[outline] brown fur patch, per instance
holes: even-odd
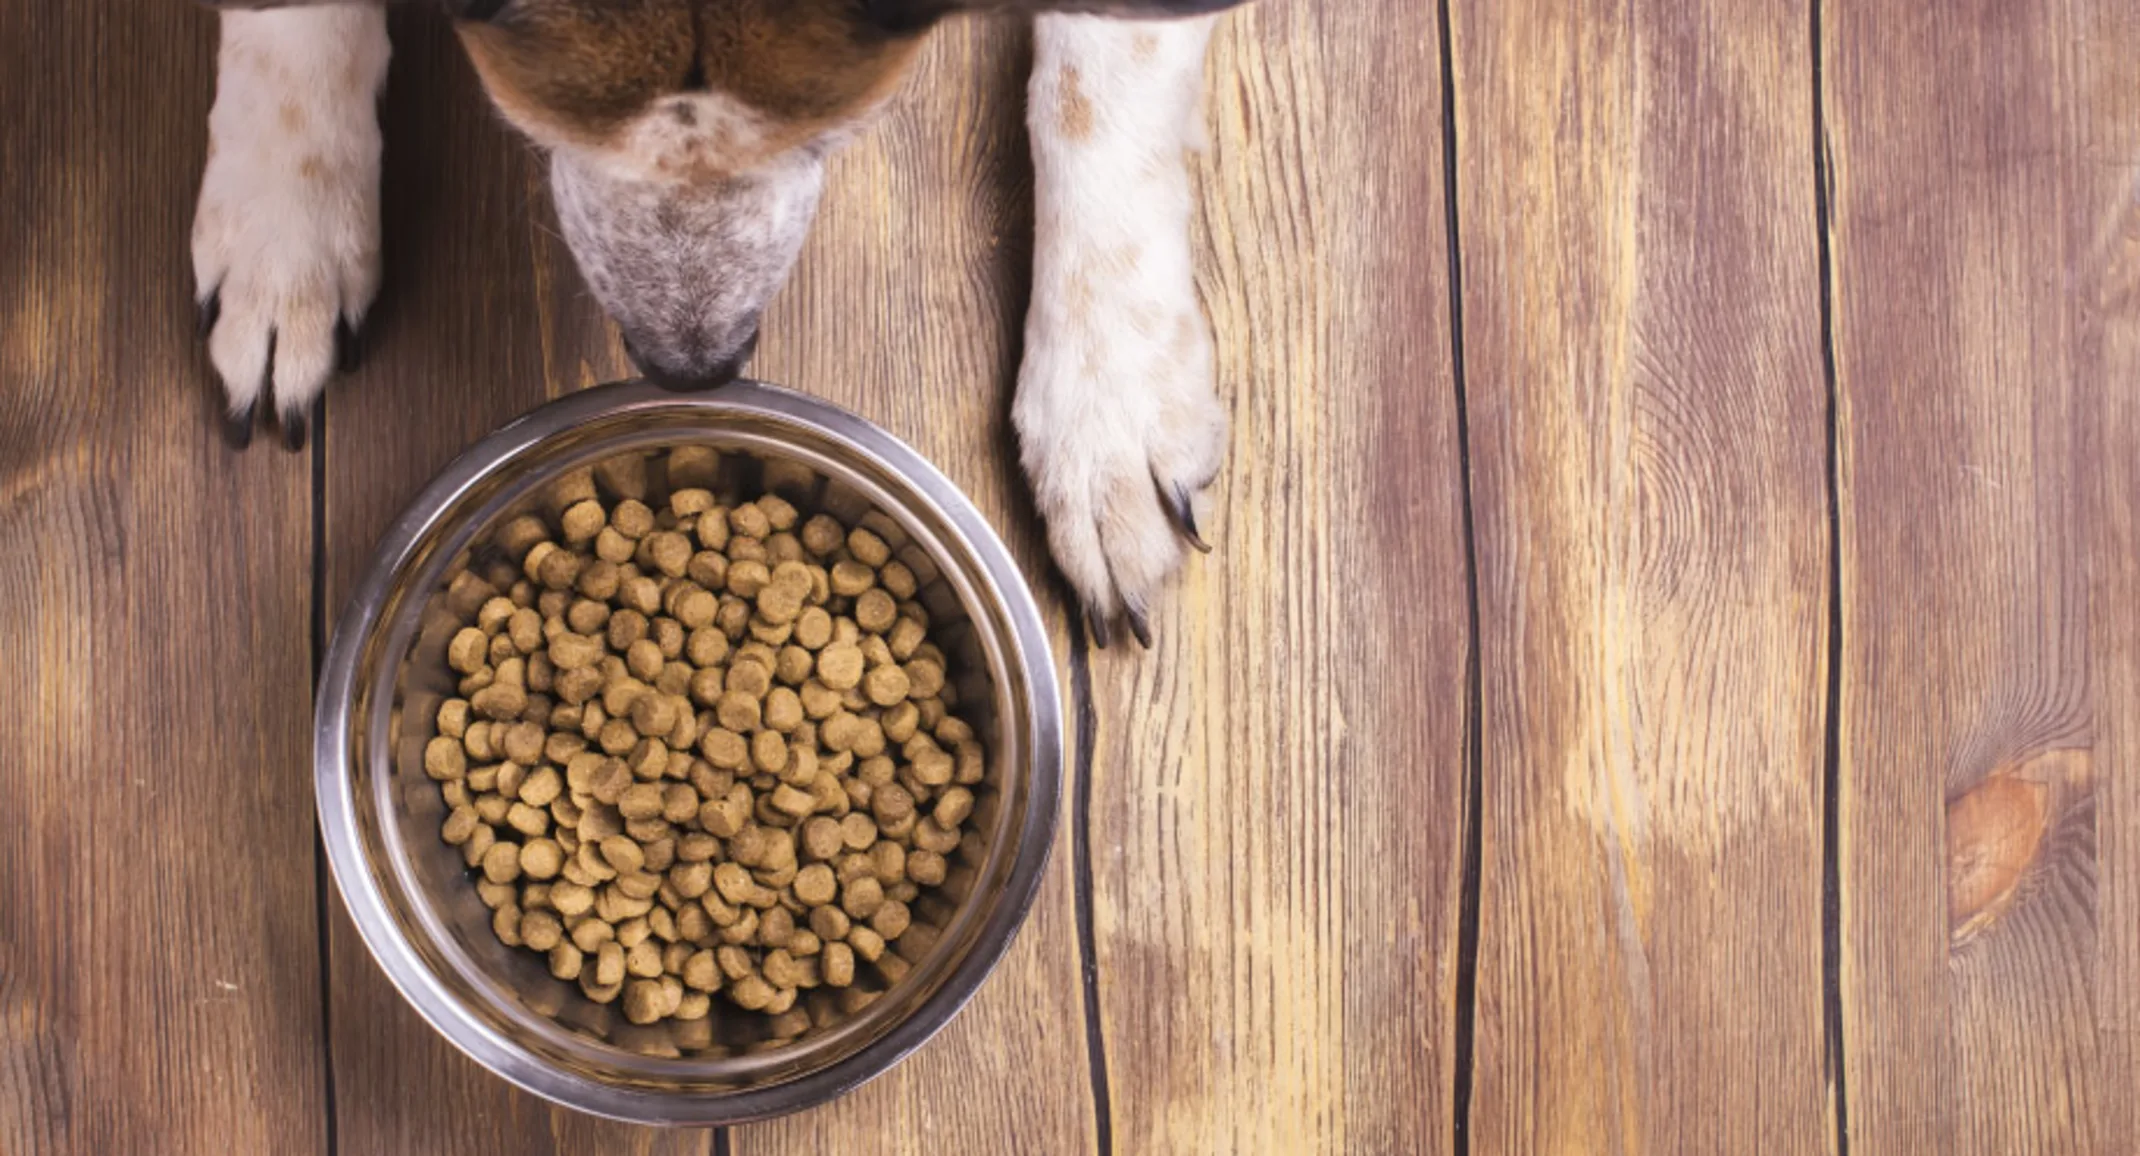
[[[693,90],[687,82],[701,75],[707,89],[736,98],[765,116],[770,125],[763,155],[784,151],[858,116],[892,92],[919,43],[918,37],[890,37],[864,20],[862,7],[847,0],[644,0],[625,7],[612,0],[545,0],[512,8],[499,20],[461,26],[461,36],[487,88],[506,116],[536,138],[600,148],[613,144],[612,136],[664,96]]]
[[[292,134],[302,133],[306,123],[305,111],[293,101],[286,100],[279,107],[279,121],[282,128]]]
[[[1090,139],[1094,128],[1094,112],[1089,100],[1082,92],[1080,74],[1074,65],[1064,65],[1059,76],[1060,92],[1059,128],[1067,139],[1078,141]]]

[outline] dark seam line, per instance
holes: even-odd
[[[314,817],[315,887],[315,910],[320,1000],[320,1023],[322,1031],[326,1152],[328,1156],[338,1156],[338,1108],[333,1046],[332,981],[330,946],[331,887],[323,840]],[[311,460],[311,540],[312,549],[310,587],[311,606],[310,639],[313,695],[317,695],[321,665],[328,638],[326,592],[326,497],[327,407],[324,397],[315,406]]]
[[[1077,777],[1073,821],[1075,910],[1089,1075],[1092,1087],[1097,1150],[1103,1156],[1113,1156],[1114,1148],[1106,1051],[1099,1004],[1091,840],[1092,785],[1097,719],[1092,690],[1089,645],[1083,609],[1072,614],[1070,655],[1072,703],[1076,718],[1078,748],[1075,761]]]
[[[1456,1156],[1469,1156],[1475,1056],[1475,1025],[1481,891],[1483,803],[1483,701],[1480,616],[1480,591],[1464,343],[1463,284],[1458,195],[1458,150],[1450,0],[1439,0],[1444,194],[1448,256],[1449,320],[1453,367],[1465,558],[1468,647],[1465,666],[1466,701],[1465,775],[1468,798],[1463,829],[1455,1009],[1452,1104],[1453,1150]]]
[[[1813,143],[1820,285],[1819,294],[1822,362],[1826,394],[1828,522],[1830,556],[1822,816],[1822,956],[1826,1059],[1833,1088],[1839,1156],[1847,1156],[1850,1151],[1841,980],[1840,855],[1839,797],[1841,740],[1840,711],[1843,652],[1841,548],[1839,392],[1834,334],[1831,169],[1824,100],[1822,0],[1812,0],[1810,7],[1812,79]]]

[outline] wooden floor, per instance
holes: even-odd
[[[801,270],[768,319],[758,372],[852,406],[918,446],[975,496],[1044,591],[1075,729],[1063,836],[1030,924],[968,1011],[903,1067],[826,1109],[723,1133],[630,1130],[553,1109],[479,1070],[427,1030],[369,962],[316,856],[308,764],[311,663],[374,538],[439,465],[504,419],[626,366],[555,236],[538,165],[491,117],[440,26],[409,11],[388,103],[388,282],[365,367],[336,389],[309,452],[226,451],[192,322],[186,236],[212,84],[212,21],[184,3],[0,1],[0,639],[17,676],[0,681],[0,1153],[1475,1153],[2132,1153],[2140,1131],[2140,9],[2127,0],[1446,0],[1443,5],[1272,0],[1232,17],[1216,48],[1200,231],[1234,439],[1202,558],[1160,615],[1156,652],[1092,651],[1071,631],[1006,441],[1032,230],[1020,115],[1028,36],[1012,24],[963,23],[940,35],[898,109],[842,158]]]

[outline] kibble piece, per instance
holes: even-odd
[[[870,928],[886,940],[894,940],[902,936],[911,924],[911,914],[906,904],[894,899],[887,898],[870,919]]]
[[[460,846],[467,842],[480,824],[480,820],[475,810],[467,805],[453,807],[442,827],[442,837],[449,845]]]
[[[473,674],[487,662],[488,656],[489,638],[483,630],[475,627],[468,627],[457,633],[449,643],[447,654],[448,665],[454,670],[463,674]]]
[[[563,938],[563,925],[554,913],[539,910],[525,912],[520,918],[518,933],[522,944],[534,950],[548,952],[559,946]]]
[[[551,974],[561,980],[569,981],[576,980],[581,975],[584,964],[584,954],[580,948],[571,942],[561,942],[549,950],[548,962]]]
[[[519,845],[503,842],[491,844],[482,857],[482,868],[485,878],[494,883],[511,883],[521,876],[520,851]]]
[[[798,693],[806,718],[815,721],[822,721],[832,716],[842,709],[842,696],[815,678],[811,678],[803,683]]]
[[[699,744],[700,753],[713,767],[732,771],[744,768],[749,758],[749,745],[738,730],[731,730],[724,725],[709,729],[702,737]]]
[[[659,571],[671,578],[682,578],[685,574],[693,551],[689,541],[681,534],[669,531],[652,534],[647,540],[647,553]]]
[[[804,647],[789,642],[783,645],[776,656],[774,671],[775,678],[784,685],[781,689],[800,686],[811,677],[815,666],[815,655]]]
[[[881,829],[890,824],[913,814],[915,810],[913,795],[898,783],[889,783],[877,788],[872,795],[871,811]]]
[[[879,583],[898,600],[905,601],[913,599],[918,589],[917,579],[910,568],[898,561],[888,561],[879,570]]]
[[[783,735],[792,734],[804,721],[804,709],[799,695],[787,686],[780,686],[769,691],[762,708],[762,724]]]
[[[852,925],[850,917],[837,907],[828,904],[813,909],[809,917],[810,930],[826,943],[841,941],[847,937]]]
[[[870,671],[866,677],[864,688],[870,701],[880,707],[889,707],[906,701],[910,688],[909,678],[898,666],[885,665]]]
[[[922,886],[932,887],[941,885],[947,877],[947,861],[941,853],[918,849],[908,852],[905,868],[908,879]]]
[[[878,969],[888,981],[895,984],[901,981],[912,970],[912,965],[899,955],[886,953],[882,955],[875,961]]]
[[[564,852],[554,839],[537,837],[530,840],[522,847],[519,857],[520,868],[528,877],[538,880],[552,880],[558,875],[564,865]]]
[[[941,663],[917,657],[900,668],[907,676],[911,686],[910,693],[917,701],[940,697],[945,691],[945,674]]]
[[[762,707],[759,699],[741,691],[731,690],[724,693],[714,705],[715,716],[721,727],[740,735],[757,730],[762,720]],[[737,664],[742,667],[754,664]],[[723,765],[715,761],[716,766]]]
[[[810,820],[801,828],[801,838],[803,853],[812,860],[828,860],[837,856],[845,848],[840,821],[826,816],[819,816]]]
[[[766,516],[768,524],[773,531],[788,531],[796,527],[800,514],[793,505],[777,493],[768,493],[758,499],[755,503]],[[771,475],[772,466],[768,466],[768,486],[781,485]]]
[[[856,560],[869,567],[876,568],[884,566],[890,559],[890,550],[882,538],[866,528],[857,527],[849,532],[846,543],[850,552]]]
[[[765,1010],[773,1001],[776,991],[764,978],[752,973],[736,981],[729,987],[729,996],[737,1005],[749,1010]]]
[[[811,651],[821,650],[831,641],[833,630],[833,619],[823,608],[811,606],[802,611],[796,620],[793,640],[802,647]]]
[[[911,835],[913,846],[942,854],[948,854],[957,849],[960,843],[960,836],[956,831],[941,827],[933,817],[924,819],[913,825]]]
[[[971,791],[965,787],[955,786],[947,789],[939,798],[932,814],[937,825],[947,830],[958,828],[973,812],[974,797]]]
[[[659,786],[649,783],[639,783],[626,790],[618,801],[619,810],[626,820],[649,819],[659,816],[665,807]]]
[[[796,930],[792,914],[783,907],[775,907],[768,910],[761,916],[757,940],[762,947],[785,947]]]
[[[729,525],[734,533],[762,539],[771,533],[774,528],[765,510],[756,503],[743,503],[729,512]]]
[[[696,899],[706,893],[711,884],[713,865],[703,861],[676,865],[669,872],[669,881],[682,899]]]
[[[839,904],[847,914],[856,919],[869,919],[884,902],[883,884],[872,875],[850,881],[843,887]]]
[[[755,807],[755,800],[749,786],[740,782],[732,785],[726,795],[718,799],[706,800],[701,806],[698,817],[701,825],[707,832],[719,838],[732,838],[744,830]]]
[[[628,975],[644,979],[654,978],[662,974],[660,946],[650,938],[643,938],[637,944],[626,949],[626,962],[625,969]]]
[[[494,792],[487,792],[478,796],[473,805],[480,819],[487,825],[494,828],[500,826],[504,823],[512,804],[503,796]]]
[[[834,564],[829,573],[830,593],[843,597],[855,597],[875,586],[875,572],[868,567],[856,561],[842,561]]]
[[[471,869],[479,867],[496,840],[495,831],[490,827],[479,822],[466,841],[461,846],[464,863]]]
[[[567,880],[562,880],[553,884],[550,893],[550,902],[559,913],[568,917],[574,917],[586,914],[594,905],[594,893],[589,887]]]
[[[465,699],[449,699],[442,703],[436,717],[437,730],[441,736],[458,739],[464,736],[471,721],[470,706]]]
[[[859,648],[850,644],[834,643],[819,653],[817,664],[817,677],[827,688],[837,691],[852,689],[860,683],[864,672],[864,660]]]
[[[853,950],[856,955],[866,961],[874,963],[881,961],[886,945],[884,939],[869,927],[857,925],[850,929],[845,941]]]
[[[814,907],[832,902],[838,890],[837,881],[832,869],[823,863],[815,863],[800,870],[791,886],[797,900]]]
[[[686,986],[702,992],[710,992],[718,989],[721,982],[721,973],[713,951],[701,950],[689,956],[682,967],[682,979]]]
[[[823,950],[820,971],[823,982],[830,987],[845,988],[853,983],[855,976],[855,950],[845,942],[829,942]]]
[[[763,730],[754,736],[751,742],[752,761],[758,770],[769,773],[777,773],[787,766],[789,753],[787,741],[781,733],[775,730]]]
[[[461,778],[467,771],[466,751],[462,742],[453,738],[441,736],[430,740],[425,749],[424,763],[426,772],[432,779],[442,782]]]
[[[887,888],[905,880],[905,849],[895,842],[881,842],[870,848],[873,875]]]
[[[897,619],[896,603],[888,593],[880,589],[871,589],[863,592],[856,599],[854,610],[855,621],[865,631],[875,634],[880,634],[892,628]]]

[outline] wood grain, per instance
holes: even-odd
[[[12,665],[0,699],[0,1153],[309,1152],[324,1147],[326,1127],[309,759],[310,461],[279,453],[231,454],[224,448],[204,358],[195,351],[188,233],[212,84],[212,19],[172,4],[127,5],[0,4],[0,470],[0,650]]]
[[[1471,1146],[1473,1153],[1825,1152],[1837,1142],[1822,1054],[1821,815],[1828,562],[1809,36],[1803,9],[1733,1],[1458,2],[1452,5],[1466,377],[1478,545],[1483,714],[1481,897]]]
[[[2134,835],[2140,648],[2135,639],[2135,384],[2140,374],[2140,16],[2111,0],[1951,4],[1934,13],[1903,4],[1826,6],[1824,92],[1830,136],[1844,624],[1840,785],[1843,1028],[1853,1153],[2119,1152],[2131,1147],[2140,953],[2140,836]]]
[[[853,408],[914,446],[959,485],[1010,544],[1049,614],[1056,655],[1068,654],[1067,633],[1049,562],[1016,461],[1008,418],[1030,269],[1031,177],[1022,120],[1031,36],[1022,21],[963,19],[935,31],[915,72],[883,119],[832,164],[825,202],[794,279],[770,311],[754,372]],[[1043,889],[1014,946],[971,1003],[933,1042],[878,1080],[821,1110],[734,1130],[736,1156],[845,1151],[891,1154],[1079,1153],[1095,1150],[1095,1120],[1080,1006],[1066,782],[1064,816]],[[1065,719],[1077,717],[1066,666],[1061,669]]]
[[[1195,559],[1155,620],[1155,652],[1128,643],[1092,658],[1097,721],[1090,822],[1099,987],[1115,1150],[1126,1153],[1383,1153],[1444,1150],[1451,1144],[1460,863],[1466,792],[1466,566],[1455,389],[1451,379],[1436,28],[1390,5],[1288,5],[1245,7],[1224,21],[1212,54],[1213,147],[1202,166],[1206,248],[1199,284],[1215,322],[1233,451],[1212,495],[1213,556]]]
[[[555,240],[538,160],[491,113],[447,27],[429,14],[408,13],[395,19],[396,58],[382,117],[388,143],[384,188],[386,284],[368,329],[369,363],[330,392],[320,441],[325,458],[325,614],[335,614],[390,520],[452,456],[500,424],[569,389],[622,375],[624,366],[597,308],[576,289],[569,256]],[[332,918],[330,1018],[333,1044],[337,1151],[345,1156],[375,1153],[709,1153],[712,1132],[635,1129],[572,1113],[514,1089],[453,1049],[411,1010],[374,964],[336,896]]]

